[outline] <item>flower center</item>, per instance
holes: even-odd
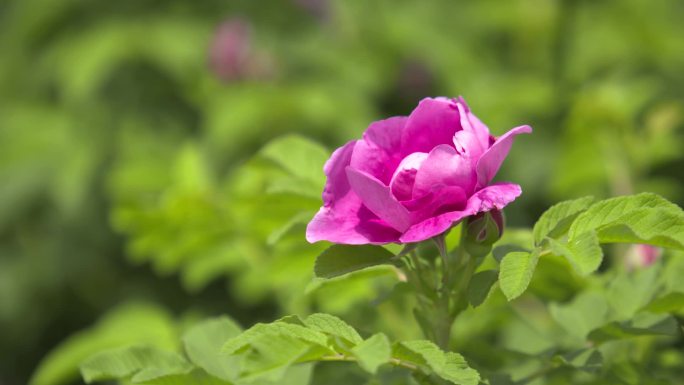
[[[417,172],[425,160],[428,156],[428,154],[423,152],[416,152],[408,155],[402,160],[392,176],[390,183],[390,190],[397,200],[404,201],[412,199],[412,192]]]

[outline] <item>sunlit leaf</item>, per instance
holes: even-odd
[[[223,317],[207,320],[195,326],[186,332],[182,338],[184,343],[185,351],[192,363],[202,368],[212,375],[225,380],[233,379],[237,376],[235,361],[227,357],[220,355],[221,348],[227,340],[236,336],[241,333],[241,328],[232,320],[225,316]]]
[[[370,373],[375,374],[379,366],[388,362],[391,356],[391,346],[387,337],[387,336],[382,333],[378,333],[361,342],[351,350],[355,357],[357,358],[359,366]]]
[[[603,243],[638,243],[647,244],[669,248],[684,250],[684,213],[679,209],[667,208],[669,209],[658,209],[646,208],[644,209],[636,209],[620,217],[610,224],[602,226],[598,231],[598,238]]]
[[[509,301],[521,295],[527,288],[531,280],[538,261],[540,253],[539,249],[536,249],[531,252],[512,252],[507,254],[501,262],[499,276],[499,282],[501,289]]]
[[[476,385],[480,383],[480,376],[477,371],[469,367],[463,356],[457,353],[451,352],[445,352],[446,361],[444,369],[438,373],[439,376],[455,384],[462,385]]]
[[[355,329],[339,318],[329,314],[319,313],[308,316],[303,322],[310,328],[317,331],[331,335],[341,337],[354,344],[360,344],[363,340]]]
[[[403,341],[395,344],[393,351],[393,356],[405,361],[411,362],[421,366],[425,366],[436,372],[441,372],[444,368],[446,364],[446,358],[443,351],[436,345],[433,342],[425,340],[417,340],[413,341]]]
[[[561,202],[553,206],[543,213],[534,225],[533,231],[535,244],[539,245],[543,241],[545,237],[550,237],[554,238],[566,232],[576,217],[588,208],[594,201],[593,197],[589,196],[573,200]]]
[[[270,324],[259,323],[246,330],[242,333],[230,339],[224,343],[220,351],[224,354],[232,354],[246,346],[251,345],[255,341],[263,338],[285,336],[297,340],[318,345],[323,347],[327,347],[327,339],[326,335],[320,332],[306,327],[291,323],[283,322],[268,323]]]
[[[104,380],[128,378],[144,371],[149,374],[144,376],[146,381],[159,377],[171,374],[184,374],[192,371],[192,366],[178,354],[157,349],[147,346],[134,346],[104,351],[96,354],[83,362],[80,367],[82,376],[87,383]]]
[[[261,334],[252,339],[250,343],[253,350],[247,353],[242,360],[242,368],[241,380],[250,381],[261,379],[277,382],[285,376],[290,366],[296,362],[300,356],[306,353],[309,349],[309,344],[296,338],[283,334],[275,335]]]
[[[596,235],[595,231],[586,231],[576,238],[572,238],[567,244],[547,237],[551,250],[554,254],[565,257],[579,275],[587,275],[597,270],[603,259],[603,253]]]
[[[624,218],[628,219],[635,210],[652,209],[664,209],[673,213],[682,211],[678,206],[655,194],[649,193],[642,193],[636,195],[616,197],[599,202],[593,205],[573,222],[569,230],[569,238],[574,239],[586,232],[593,230],[599,231],[604,226],[616,223],[620,218]]]

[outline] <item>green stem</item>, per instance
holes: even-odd
[[[424,275],[424,271],[421,265],[421,261],[415,251],[411,251],[407,253],[409,259],[404,262],[407,268],[406,274],[409,283],[411,283],[416,290],[416,299],[418,306],[417,312],[423,314],[428,314],[431,307],[431,297],[426,297],[429,295],[434,295],[433,291],[429,285],[425,282]],[[416,313],[416,320],[426,338],[432,339],[433,330],[429,326],[423,319],[419,319],[420,315]]]
[[[424,263],[414,251],[407,253],[410,258],[404,261],[407,268],[407,275],[417,294],[418,309],[416,311],[416,318],[426,338],[431,340],[444,350],[449,350],[452,325],[460,312],[467,308],[467,290],[472,276],[476,267],[476,261],[466,251],[464,244],[465,229],[462,228],[459,247],[450,254],[447,250],[443,234],[432,238],[439,252],[441,261],[441,270],[433,265],[431,269],[424,270],[422,264]],[[435,283],[429,285],[427,281]]]
[[[455,299],[455,304],[453,307],[451,315],[455,319],[462,311],[466,309],[468,305],[467,292],[472,277],[476,268],[476,260],[463,250],[462,250],[460,259],[463,265],[461,267],[459,276],[460,280],[457,282],[457,286],[452,290],[452,295]]]
[[[435,342],[442,350],[448,350],[448,346],[450,341],[451,329],[454,319],[450,308],[451,286],[451,276],[450,272],[452,268],[450,259],[445,245],[444,234],[433,238],[441,257],[442,263],[442,283],[440,288],[438,297],[435,303],[435,321],[433,325]]]

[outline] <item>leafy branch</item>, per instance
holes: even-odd
[[[163,384],[167,383],[200,384],[204,385],[268,383],[278,384],[297,383],[296,377],[303,375],[302,369],[308,368],[314,362],[354,362],[371,375],[375,374],[381,365],[389,365],[407,370],[415,377],[428,384],[433,382],[438,378],[458,385],[475,385],[479,383],[479,374],[469,367],[464,358],[456,353],[443,351],[430,341],[420,340],[390,343],[386,335],[378,333],[364,340],[356,330],[337,317],[327,314],[317,313],[302,319],[295,316],[289,316],[271,323],[259,323],[242,332],[233,321],[224,317],[203,322],[186,333],[183,338],[185,355],[145,346],[134,346],[102,352],[85,361],[81,366],[82,374],[87,383],[106,380],[120,380],[138,384]]]
[[[611,243],[638,243],[684,250],[684,212],[676,205],[655,194],[649,193],[617,197],[594,203],[592,196],[563,202],[553,206],[542,215],[533,228],[534,246],[531,251],[518,251],[507,253],[501,261],[499,281],[502,290],[510,301],[524,292],[529,284],[540,257],[551,254],[565,258],[579,275],[585,276],[597,270],[603,261],[603,253],[600,244]]]

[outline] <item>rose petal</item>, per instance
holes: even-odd
[[[408,117],[401,140],[401,153],[405,155],[416,152],[428,152],[440,144],[451,144],[454,133],[461,129],[458,110],[454,102],[445,98],[424,98]]]
[[[521,193],[521,189],[519,185],[508,183],[502,183],[489,186],[477,192],[469,198],[466,206],[463,210],[450,212],[429,218],[412,226],[400,237],[399,241],[403,243],[417,242],[425,240],[440,234],[449,229],[452,225],[466,217],[481,212],[489,211],[495,208],[500,210],[518,197]]]
[[[352,189],[361,199],[363,203],[368,209],[395,229],[402,232],[410,226],[410,215],[408,211],[391,193],[389,187],[384,185],[383,183],[372,176],[356,170],[351,167],[346,168],[347,177]]]
[[[407,118],[405,117],[395,117],[375,122],[370,125],[364,134],[363,139],[359,141],[354,149],[350,164],[355,169],[373,176],[387,185],[389,184],[391,176],[402,158],[400,152],[401,138]]]
[[[353,151],[357,141],[350,141],[343,146],[335,150],[331,156],[326,162],[324,166],[324,172],[327,178],[325,186],[322,195],[322,197],[325,207],[331,204],[336,200],[346,195],[350,188],[346,175],[345,168],[349,165]]]
[[[461,126],[463,127],[463,130],[471,132],[476,136],[480,147],[485,151],[489,146],[489,138],[490,136],[488,127],[479,120],[471,111],[464,98],[460,96],[457,100],[457,105],[459,110]]]
[[[409,243],[418,242],[429,239],[446,231],[454,224],[466,217],[474,214],[470,208],[466,207],[466,209],[447,213],[434,217],[429,218],[412,226],[399,237],[399,242],[404,243]]]
[[[476,165],[478,186],[481,187],[486,186],[491,181],[498,171],[502,163],[508,154],[512,145],[514,137],[519,134],[528,133],[532,133],[532,128],[526,125],[514,128],[498,138],[487,151],[485,151],[478,161]]]
[[[349,165],[353,150],[358,141],[351,141],[336,150],[325,164],[324,169],[327,179],[323,194],[324,205],[318,212],[307,226],[306,235],[307,242],[314,242],[325,240],[336,243],[347,244],[381,244],[396,241],[400,233],[383,222],[364,207],[360,199],[352,190],[347,178],[345,168]]]
[[[461,187],[468,195],[472,193],[476,181],[476,177],[473,169],[470,160],[457,152],[454,148],[448,145],[437,145],[429,154],[427,158],[422,164],[416,175],[412,196],[415,198],[426,194],[431,191],[434,187],[440,185]]]
[[[402,160],[392,176],[390,183],[390,189],[393,195],[400,201],[406,200],[410,200],[412,196],[412,192],[417,172],[425,160],[428,156],[428,154],[419,152],[410,154]]]
[[[470,159],[474,166],[477,161],[485,151],[487,147],[482,146],[477,136],[471,131],[462,130],[455,133],[453,139],[453,143],[457,152],[465,157]]]
[[[466,205],[467,201],[467,197],[463,189],[457,186],[445,186],[441,185],[435,187],[427,194],[419,198],[401,203],[411,212],[411,219],[412,223],[418,223],[430,217],[444,213],[463,209]]]
[[[396,116],[374,122],[367,128],[363,135],[364,140],[374,143],[379,147],[389,152],[394,153],[400,148],[402,136],[408,117],[404,116]]]
[[[517,184],[505,182],[501,182],[493,184],[482,189],[469,198],[467,206],[472,208],[476,213],[489,211],[493,209],[497,209],[500,210],[520,196],[522,192],[521,187]]]
[[[397,241],[400,233],[378,218],[365,207],[358,196],[351,191],[346,198],[333,207],[322,207],[307,226],[306,233],[306,240],[311,243],[323,240],[340,244],[384,244]]]

